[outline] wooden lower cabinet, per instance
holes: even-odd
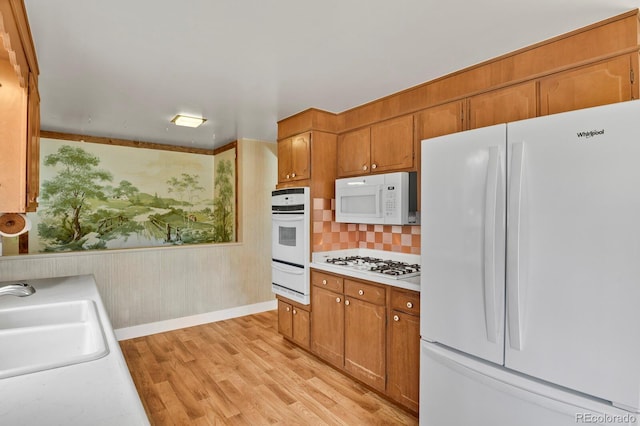
[[[310,347],[310,315],[309,308],[287,299],[278,296],[278,329],[279,333],[300,346],[309,349]]]
[[[368,281],[356,280],[346,276],[311,270],[311,352],[356,379],[385,395],[411,411],[418,412],[419,363],[419,292],[404,290]],[[397,315],[399,321],[393,321]]]
[[[388,392],[390,396],[412,410],[418,411],[419,403],[419,373],[420,351],[420,316],[412,315],[393,309],[390,314],[391,318],[389,325],[388,380]]]
[[[361,381],[381,391],[385,391],[386,377],[385,350],[386,346],[386,307],[347,296],[345,300],[345,346],[344,369]]]
[[[334,365],[342,367],[344,363],[344,310],[343,303],[344,297],[342,293],[337,293],[324,288],[314,286],[312,290],[311,299],[312,312],[311,333],[312,337],[311,344],[311,350],[320,357]]]

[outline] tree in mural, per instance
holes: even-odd
[[[232,182],[233,172],[232,164],[230,160],[222,160],[216,168],[214,182],[215,180],[214,191],[215,195],[214,202],[214,210],[213,214],[214,220],[214,242],[227,242],[232,240],[234,223],[233,207],[234,193],[234,186]]]
[[[83,209],[88,208],[88,199],[106,199],[105,188],[101,183],[111,181],[113,176],[107,171],[98,169],[99,158],[79,148],[63,145],[56,153],[45,156],[44,165],[60,169],[53,179],[43,182],[41,190],[41,198],[47,205],[46,213],[55,219],[55,225],[41,223],[38,228],[40,235],[45,238],[54,240],[61,244],[67,244],[79,241],[84,235],[81,220]]]
[[[132,202],[137,194],[138,196],[139,190],[132,183],[126,180],[121,180],[119,186],[113,189],[112,193],[115,198],[120,199],[125,199]]]
[[[204,187],[200,186],[199,181],[199,175],[191,175],[183,172],[180,177],[172,177],[166,182],[169,186],[168,192],[177,194],[178,197],[181,202],[191,205],[199,198],[199,193],[204,190]]]

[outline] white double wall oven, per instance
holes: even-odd
[[[272,292],[307,305],[310,299],[309,272],[310,246],[310,194],[309,187],[297,187],[272,191]]]

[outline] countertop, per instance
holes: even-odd
[[[31,280],[25,280],[37,290],[34,294],[26,297],[0,296],[0,309],[74,300],[92,299],[96,304],[109,349],[107,356],[95,360],[33,373],[0,379],[0,423],[13,426],[20,425],[149,425],[148,420],[102,302],[93,275]]]
[[[420,263],[420,255],[415,255],[367,249],[348,249],[343,250],[320,252],[313,252],[312,257],[311,268],[341,275],[378,283],[409,290],[420,291],[420,276],[399,279],[391,278],[379,273],[341,266],[334,265],[325,261],[328,257],[363,256],[367,256],[400,261],[404,261],[410,263]]]

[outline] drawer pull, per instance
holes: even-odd
[[[294,308],[293,310],[293,313],[294,315],[298,313],[297,312]]]
[[[322,282],[323,285],[326,285],[327,284],[327,280],[325,279],[323,279]]]
[[[363,171],[366,171],[368,169],[367,165],[363,165],[362,168]]]
[[[337,304],[338,303],[342,302],[341,301],[341,300],[338,296],[336,299]]]
[[[413,303],[411,302],[407,302],[406,305],[406,307],[410,309],[413,308]]]
[[[286,311],[289,312],[290,311],[290,307],[286,307]]]
[[[291,177],[294,178],[296,177],[296,174],[294,173],[292,173]]]
[[[377,166],[374,162],[371,167],[372,169],[376,169],[377,167]]]
[[[398,315],[394,315],[393,320],[397,322],[398,322],[400,318],[399,317]]]
[[[286,179],[290,179],[290,175],[288,173],[286,176]]]
[[[360,296],[364,295],[364,290],[360,289],[358,292],[358,293]]]
[[[345,305],[348,305],[346,306],[350,305],[350,301],[349,300],[345,300]]]

